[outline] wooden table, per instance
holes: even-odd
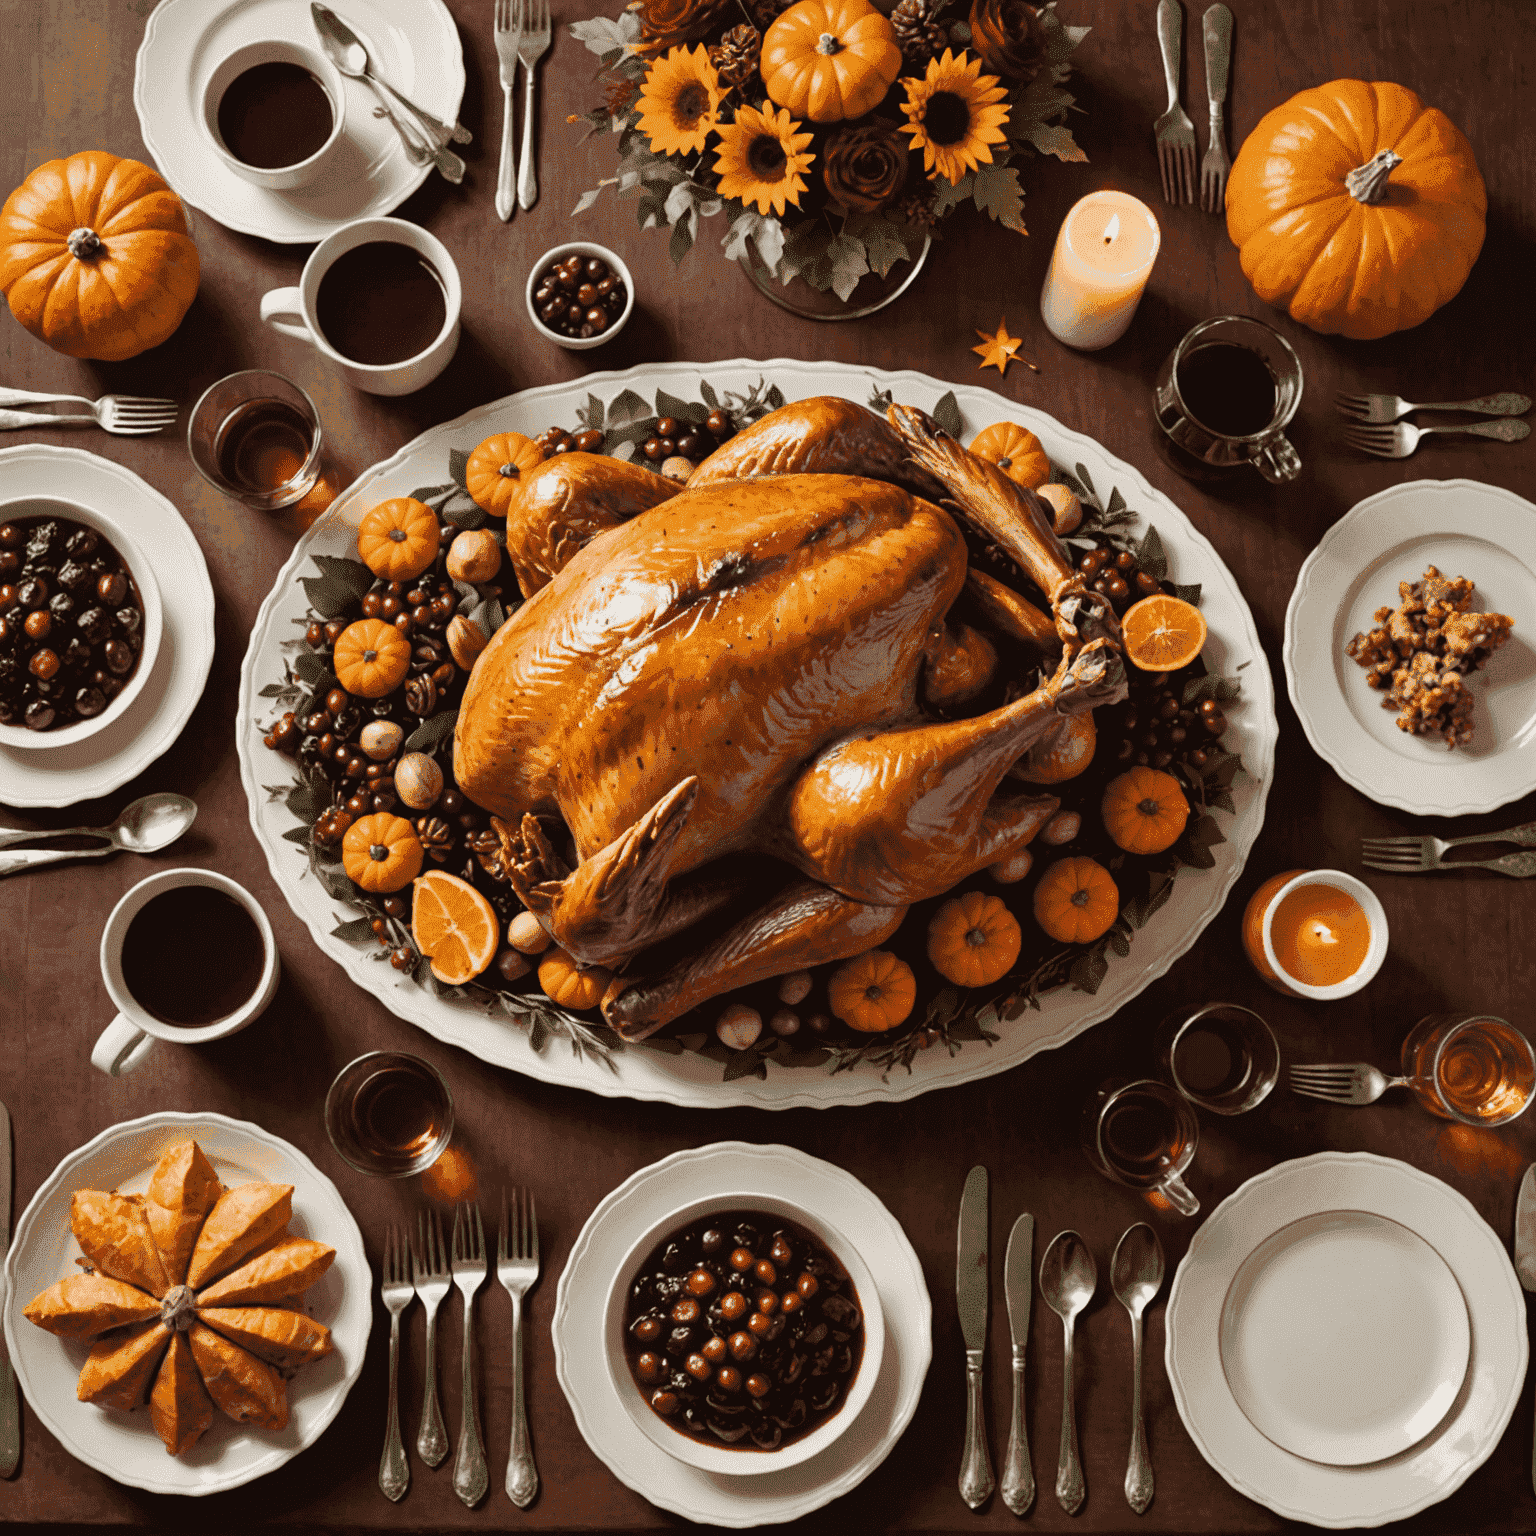
[[[193,832],[169,854],[44,871],[0,884],[0,1094],[15,1116],[18,1208],[64,1154],[112,1123],[160,1109],[213,1110],[255,1120],[307,1150],[338,1183],[371,1243],[420,1196],[352,1173],[330,1151],[320,1121],[323,1086],[341,1064],[368,1047],[413,1049],[443,1068],[483,1187],[526,1180],[539,1197],[547,1271],[533,1298],[528,1398],[544,1493],[524,1516],[501,1493],[510,1408],[503,1293],[482,1292],[483,1417],[494,1492],[474,1513],[418,1462],[408,1498],[392,1506],[376,1490],[385,1375],[384,1313],[361,1380],[324,1440],[273,1476],[205,1504],[140,1494],[81,1467],[27,1414],[21,1476],[0,1489],[0,1520],[223,1530],[259,1520],[317,1530],[645,1528],[677,1523],[613,1480],[581,1438],[555,1379],[548,1323],[568,1247],[596,1201],[632,1171],[678,1148],[727,1137],[787,1142],[850,1169],[900,1218],[923,1260],[934,1301],[934,1363],[916,1418],[892,1457],[856,1492],[802,1525],[808,1531],[1013,1528],[999,1499],[972,1517],[956,1494],[964,1389],[951,1279],[958,1191],[973,1162],[990,1166],[997,1251],[1016,1210],[1034,1210],[1041,1239],[1076,1226],[1106,1266],[1116,1235],[1148,1209],[1089,1170],[1076,1146],[1075,1114],[1108,1065],[1145,1063],[1149,1030],[1168,1008],[1219,996],[1256,1006],[1274,1023],[1287,1058],[1394,1061],[1402,1034],[1423,1012],[1475,1005],[1528,1025],[1536,972],[1536,916],[1529,887],[1477,874],[1431,882],[1375,878],[1394,936],[1386,967],[1362,997],[1334,1006],[1285,1001],[1264,990],[1238,952],[1241,905],[1267,875],[1295,866],[1357,866],[1358,835],[1422,829],[1346,788],[1311,752],[1280,687],[1281,743],[1266,825],[1235,893],[1194,950],[1112,1021],[1000,1078],[886,1107],[821,1112],[695,1111],[589,1097],[496,1070],[406,1027],[317,952],[271,881],[250,830],[232,742],[237,674],[254,614],[295,538],[291,520],[250,514],[211,490],[190,466],[181,432],[140,440],[43,430],[4,438],[81,444],[130,466],[176,502],[202,541],[217,596],[217,651],[207,692],[175,747],[110,800],[8,821],[42,826],[108,819],[133,795],[166,788],[194,795],[202,810]],[[1404,465],[1366,460],[1343,447],[1328,403],[1336,388],[1390,387],[1411,398],[1455,398],[1529,385],[1536,169],[1524,123],[1530,83],[1519,0],[1238,4],[1231,140],[1296,89],[1340,76],[1401,80],[1447,111],[1471,138],[1489,186],[1490,226],[1483,254],[1462,294],[1420,329],[1367,345],[1317,337],[1267,310],[1249,289],[1218,220],[1161,204],[1149,124],[1164,106],[1151,0],[1061,0],[1067,20],[1093,24],[1074,86],[1088,114],[1073,121],[1089,163],[1028,165],[1027,240],[969,217],[952,223],[911,293],[877,319],[843,327],[799,321],[770,308],[706,238],[676,275],[661,236],[638,233],[628,202],[567,218],[580,192],[611,172],[611,143],[582,144],[564,117],[591,104],[591,55],[562,35],[542,72],[541,201],[503,226],[491,210],[501,111],[487,4],[455,0],[469,77],[462,118],[476,137],[461,190],[434,179],[400,209],[450,246],[464,279],[464,341],[438,382],[404,401],[354,394],[308,349],[258,325],[259,294],[295,282],[306,251],[236,235],[194,214],[204,273],[199,298],[176,336],[152,354],[115,366],[65,360],[0,319],[1,381],[23,387],[172,394],[188,405],[218,375],[253,365],[286,371],[317,399],[338,486],[430,425],[509,392],[613,366],[784,353],[976,380],[972,331],[1006,316],[1043,373],[1016,368],[994,388],[1092,435],[1172,495],[1219,550],[1247,593],[1278,682],[1281,621],[1297,568],[1324,530],[1359,498],[1405,479],[1466,475],[1536,498],[1536,448],[1473,443],[1428,447]],[[102,919],[129,885],[171,862],[212,865],[248,885],[270,912],[286,966],[279,998],[258,1027],[205,1050],[160,1048],[143,1071],[109,1080],[87,1066],[90,1043],[112,1014],[94,958]],[[1190,323],[1226,311],[1276,323],[1303,357],[1308,392],[1293,435],[1306,471],[1287,491],[1252,480],[1219,496],[1182,483],[1153,452],[1149,385],[1158,363]],[[93,146],[147,159],[131,101],[134,58],[151,0],[11,0],[0,12],[10,85],[0,96],[0,186],[47,159]],[[1230,1124],[1206,1116],[1192,1182],[1207,1209],[1275,1161],[1327,1148],[1387,1152],[1446,1179],[1506,1234],[1520,1172],[1536,1152],[1536,1115],[1500,1133],[1456,1130],[1395,1095],[1367,1110],[1334,1109],[1281,1092]],[[1149,1318],[1148,1426],[1159,1491],[1140,1522],[1120,1494],[1128,1439],[1129,1345],[1125,1317],[1104,1286],[1080,1327],[1079,1410],[1089,1496],[1077,1529],[1276,1530],[1281,1521],[1237,1494],[1202,1460],[1178,1420],[1161,1364],[1162,1305]],[[1158,268],[1129,336],[1099,355],[1069,353],[1043,332],[1036,302],[1057,225],[1074,199],[1103,184],[1126,188],[1155,206],[1165,234]],[[539,252],[574,233],[618,247],[637,274],[638,311],[621,338],[597,353],[562,353],[534,337],[521,286]],[[1423,1531],[1536,1530],[1530,1475],[1532,1404],[1526,1393],[1496,1454],[1455,1496],[1411,1522]],[[1070,1525],[1050,1494],[1060,1385],[1057,1320],[1036,1304],[1030,1384],[1039,1530]],[[1007,1324],[994,1288],[988,1404],[995,1456],[1005,1440]],[[1186,104],[1203,120],[1197,8],[1186,8]],[[421,1310],[413,1309],[403,1399],[412,1435],[419,1385]],[[458,1429],[456,1315],[439,1364],[451,1431]],[[1160,1218],[1171,1269],[1195,1223]],[[1508,825],[1536,814],[1529,798],[1476,825]]]

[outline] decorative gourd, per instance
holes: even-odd
[[[564,950],[557,947],[548,949],[538,963],[538,981],[545,994],[560,1006],[582,1012],[598,1006],[612,978],[612,972],[602,967],[582,967]]]
[[[1134,767],[1110,781],[1103,794],[1101,810],[1105,828],[1116,845],[1128,852],[1143,855],[1159,853],[1171,847],[1184,830],[1189,814],[1189,804],[1177,779],[1166,773],[1146,767]]]
[[[1033,902],[1034,915],[1039,926],[1052,938],[1069,943],[1087,943],[1102,937],[1114,923],[1119,911],[1119,891],[1109,872],[1095,860],[1085,857],[1058,859],[1047,869],[1036,886]]]
[[[1053,513],[1053,528],[1058,537],[1063,537],[1075,531],[1081,523],[1083,514],[1080,498],[1068,486],[1058,483],[1047,483],[1033,488]]]
[[[410,821],[387,813],[376,813],[359,819],[348,828],[342,843],[343,867],[353,882],[367,892],[388,894],[402,889],[417,877],[422,867],[424,850]]]
[[[412,649],[409,639],[396,627],[379,619],[365,618],[351,623],[336,640],[331,666],[342,687],[356,697],[375,699],[387,695],[404,681],[411,661]]]
[[[374,575],[383,580],[403,582],[415,579],[432,565],[440,549],[440,532],[436,515],[422,503],[409,496],[383,501],[364,516],[359,526],[357,545],[359,557]]]
[[[0,212],[0,286],[18,323],[52,348],[68,356],[113,361],[128,359],[163,342],[176,330],[197,293],[201,265],[181,202],[157,173],[141,163],[102,151],[87,151],[41,165],[9,196]]]
[[[915,978],[910,967],[890,952],[876,949],[848,961],[835,972],[828,983],[829,1002],[833,1012],[857,1032],[875,1033],[887,1031],[903,1021],[911,1012],[916,996]]]
[[[798,117],[822,124],[860,117],[878,105],[895,81],[903,63],[891,22],[866,0],[798,0],[769,25],[761,46],[760,70],[769,98]]]
[[[1048,456],[1036,435],[1017,423],[1002,421],[983,429],[971,442],[969,451],[978,457],[995,464],[1016,483],[1030,490],[1049,482],[1051,470]]]
[[[1227,191],[1227,226],[1245,274],[1259,296],[1317,332],[1373,340],[1419,324],[1461,289],[1483,245],[1488,200],[1469,140],[1440,110],[1426,107],[1414,92],[1393,83],[1337,80],[1302,92],[1268,113],[1246,139],[1231,170]]]
[[[486,529],[464,531],[457,534],[450,547],[445,564],[446,573],[454,580],[475,584],[491,582],[500,570],[502,555],[501,547],[493,533]]]
[[[465,468],[465,486],[475,503],[493,517],[504,519],[518,499],[525,481],[544,464],[543,451],[537,443],[520,433],[509,432],[494,435],[481,442],[470,455]]]
[[[1017,921],[1000,898],[973,890],[943,903],[930,922],[927,938],[928,959],[944,978],[960,986],[973,987],[989,985],[1007,973],[1017,960],[1021,945],[1021,930]]]

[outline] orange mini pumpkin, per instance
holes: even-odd
[[[1051,937],[1066,943],[1088,943],[1103,936],[1116,920],[1119,910],[1119,890],[1108,871],[1095,860],[1085,857],[1058,859],[1042,876],[1034,892],[1033,909],[1037,923]]]
[[[993,463],[1018,484],[1032,490],[1049,482],[1051,471],[1049,459],[1037,435],[1017,423],[1002,421],[983,429],[971,442],[970,451],[978,457]]]
[[[548,950],[538,962],[538,981],[545,994],[562,1007],[578,1011],[588,1010],[598,1006],[612,978],[612,972],[602,967],[583,967],[563,949],[556,947]]]
[[[347,875],[364,891],[387,894],[400,890],[416,878],[422,867],[424,850],[409,820],[386,813],[376,813],[356,820],[346,831],[342,845],[342,860]]]
[[[1179,782],[1172,775],[1146,767],[1134,767],[1110,781],[1103,794],[1101,812],[1105,828],[1117,846],[1133,854],[1145,855],[1158,853],[1170,848],[1182,833],[1191,810]]]
[[[465,474],[466,488],[476,504],[493,517],[505,519],[517,501],[526,482],[544,463],[544,454],[538,443],[518,432],[495,434],[481,442],[468,458]]]
[[[405,680],[413,651],[409,639],[396,627],[379,619],[365,618],[351,623],[336,640],[331,664],[338,681],[347,692],[357,697],[373,699],[388,695]]]
[[[828,983],[828,995],[832,1012],[856,1031],[874,1033],[888,1031],[910,1015],[916,996],[915,977],[910,967],[890,952],[876,949],[848,961],[835,972]]]
[[[440,531],[436,515],[421,502],[409,497],[399,497],[382,502],[365,515],[359,527],[357,546],[359,556],[375,576],[383,580],[405,582],[419,576],[434,563],[440,548]]]
[[[163,342],[175,331],[195,298],[200,278],[200,262],[180,200],[155,171],[139,162],[94,149],[40,165],[9,197],[0,211],[0,285],[18,322],[50,347],[68,356],[113,361],[128,359]]]
[[[891,22],[866,0],[798,0],[772,22],[761,41],[760,72],[770,99],[796,116],[822,124],[857,118],[877,107],[900,73],[902,58]]]
[[[1021,948],[1021,927],[1001,899],[976,890],[943,903],[930,922],[927,938],[928,957],[940,974],[955,984],[968,987],[986,986],[1002,978],[1016,962]]]

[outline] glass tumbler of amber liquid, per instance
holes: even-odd
[[[1506,1123],[1526,1111],[1536,1087],[1536,1057],[1525,1035],[1504,1020],[1486,1015],[1464,1013],[1427,1016],[1410,1033],[1402,1046],[1402,1070],[1422,1105],[1432,1113],[1473,1126],[1491,1127]]]
[[[264,370],[246,370],[220,379],[206,390],[193,409],[188,428],[188,447],[195,466],[212,485],[257,510],[274,511],[292,505],[311,493],[321,474],[321,428],[314,404],[304,390],[279,374]]]
[[[455,1123],[452,1097],[442,1075],[429,1062],[407,1053],[372,1052],[355,1059],[341,1070],[328,1091],[324,1112],[327,1132],[335,1151],[355,1170],[387,1178],[406,1178],[432,1166],[448,1147]]]

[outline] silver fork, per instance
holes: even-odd
[[[449,1256],[444,1241],[438,1213],[419,1213],[417,1240],[412,1246],[412,1277],[415,1290],[426,1311],[425,1382],[423,1408],[417,1443],[418,1453],[429,1467],[437,1467],[447,1455],[448,1442],[437,1391],[436,1344],[435,1330],[439,1306],[452,1287]]]
[[[495,198],[497,216],[504,221],[510,220],[515,208],[514,168],[515,162],[513,96],[522,26],[521,0],[496,0],[493,27],[504,108],[499,166]]]
[[[487,1493],[488,1479],[483,1439],[480,1431],[474,1386],[473,1296],[488,1276],[485,1240],[478,1204],[466,1202],[456,1206],[452,1242],[452,1277],[463,1297],[464,1331],[462,1370],[463,1405],[461,1431],[453,1478],[454,1491],[466,1506],[473,1507]]]
[[[535,1203],[530,1192],[514,1189],[509,1226],[509,1206],[505,1189],[501,1196],[496,1275],[511,1298],[513,1313],[513,1411],[509,1457],[505,1482],[506,1495],[520,1508],[526,1508],[538,1494],[539,1480],[528,1437],[524,1399],[524,1368],[522,1326],[522,1298],[539,1277],[539,1249]]]
[[[381,1298],[391,1317],[387,1432],[379,1476],[380,1490],[392,1501],[398,1501],[408,1489],[409,1471],[400,1431],[398,1404],[398,1373],[401,1315],[415,1294],[411,1281],[406,1278],[405,1247],[396,1228],[392,1225],[387,1232],[381,1275]]]
[[[1372,1103],[1381,1097],[1388,1089],[1411,1086],[1413,1077],[1389,1077],[1369,1063],[1349,1064],[1317,1064],[1295,1065],[1290,1068],[1290,1086],[1295,1093],[1345,1105],[1357,1106]]]
[[[1371,424],[1389,424],[1414,411],[1462,411],[1491,416],[1521,416],[1531,409],[1533,400],[1523,395],[1510,392],[1459,402],[1411,403],[1395,395],[1380,393],[1353,394],[1341,392],[1334,397],[1337,412],[1345,417]]]
[[[178,408],[175,399],[108,394],[95,401],[75,395],[43,393],[0,387],[0,407],[34,404],[78,403],[87,407],[88,413],[46,415],[7,410],[0,411],[0,430],[42,425],[94,423],[116,435],[143,435],[160,431],[174,424]]]
[[[1536,823],[1529,823],[1503,831],[1444,839],[1428,836],[1361,838],[1362,861],[1367,867],[1389,873],[1412,873],[1469,868],[1490,868],[1518,878],[1536,874],[1536,853],[1509,854],[1487,860],[1469,860],[1446,864],[1444,856],[1450,849],[1463,845],[1512,842],[1528,849],[1536,849]]]
[[[1469,434],[1511,443],[1521,441],[1530,436],[1531,428],[1528,422],[1515,418],[1483,423],[1418,427],[1406,422],[1399,422],[1394,425],[1347,425],[1342,434],[1349,445],[1361,451],[1385,458],[1402,459],[1413,453],[1422,438],[1433,433],[1452,433]]]
[[[551,45],[552,36],[549,0],[522,0],[522,32],[516,49],[524,70],[524,110],[522,146],[519,164],[517,188],[519,206],[525,210],[533,207],[538,195],[534,150],[535,128],[535,65]]]
[[[1169,97],[1167,110],[1153,122],[1165,200],[1171,204],[1195,201],[1195,138],[1193,124],[1179,102],[1178,84],[1182,45],[1182,11],[1178,0],[1160,0],[1157,12],[1158,37]]]
[[[1209,108],[1209,144],[1201,166],[1200,189],[1202,210],[1209,213],[1221,212],[1224,207],[1225,190],[1231,162],[1226,148],[1223,106],[1227,91],[1233,21],[1232,13],[1224,3],[1212,4],[1205,12],[1202,23]]]

